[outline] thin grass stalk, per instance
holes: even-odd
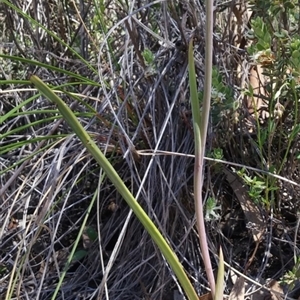
[[[70,265],[72,261],[76,250],[82,237],[84,229],[90,216],[90,213],[96,199],[97,193],[97,189],[94,193],[92,200],[89,205],[86,214],[82,223],[76,239],[73,246],[67,261],[65,267],[60,276],[59,281],[56,286],[56,288],[52,296],[51,300],[55,300],[60,289],[63,283],[63,281]],[[104,177],[105,176],[101,177],[100,182],[103,181]]]

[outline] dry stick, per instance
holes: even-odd
[[[200,123],[200,147],[195,155],[195,173],[194,182],[195,200],[197,224],[199,236],[200,245],[203,257],[205,268],[211,291],[212,299],[215,295],[215,281],[210,258],[205,227],[203,208],[202,189],[203,185],[204,163],[204,158],[207,132],[210,108],[211,96],[212,72],[212,53],[213,49],[212,45],[213,31],[213,0],[206,0],[206,35],[205,44],[206,42],[205,51],[205,71],[204,94],[203,105]]]

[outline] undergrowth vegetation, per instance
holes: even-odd
[[[174,250],[199,296],[209,291],[196,228],[193,195],[194,140],[188,74],[188,43],[194,37],[194,55],[200,108],[203,101],[205,54],[205,3],[197,1],[45,1],[1,0],[0,5],[0,55],[1,85],[0,96],[0,299],[54,299],[91,299],[171,299],[184,294],[172,271],[148,234],[121,197],[106,175],[67,124],[57,107],[36,90],[29,80],[32,73],[42,79],[66,103],[118,173],[128,188]],[[219,247],[223,249],[226,270],[224,294],[228,295],[235,290],[236,276],[244,276],[245,293],[252,293],[253,299],[281,294],[290,299],[299,298],[299,202],[300,118],[299,114],[300,82],[300,9],[296,1],[251,0],[241,3],[215,1],[211,106],[206,147],[206,161],[203,185],[204,209],[208,242],[213,268],[217,271]],[[257,287],[263,287],[264,292],[256,292]]]

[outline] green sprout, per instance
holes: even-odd
[[[155,57],[153,53],[152,53],[150,49],[146,48],[142,53],[142,55],[145,61],[145,63],[149,68],[149,66],[153,66],[154,64]]]
[[[205,208],[205,220],[208,221],[221,219],[219,218],[221,217],[220,214],[216,211],[221,210],[221,205],[217,206],[217,202],[215,198],[211,197],[208,197],[206,201]]]
[[[156,70],[154,60],[155,62],[155,57],[153,53],[150,49],[146,48],[142,53],[142,55],[144,59],[145,64],[147,67],[146,72],[145,70],[145,75],[148,76],[154,75],[156,74]]]

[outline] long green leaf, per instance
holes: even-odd
[[[105,173],[128,204],[161,251],[177,277],[189,300],[199,300],[194,289],[176,255],[172,250],[157,228],[133,196],[108,160],[88,134],[70,109],[63,100],[58,97],[47,85],[36,76],[32,75],[30,80],[42,94],[57,105],[59,110],[72,129],[80,139],[84,145],[103,169]]]

